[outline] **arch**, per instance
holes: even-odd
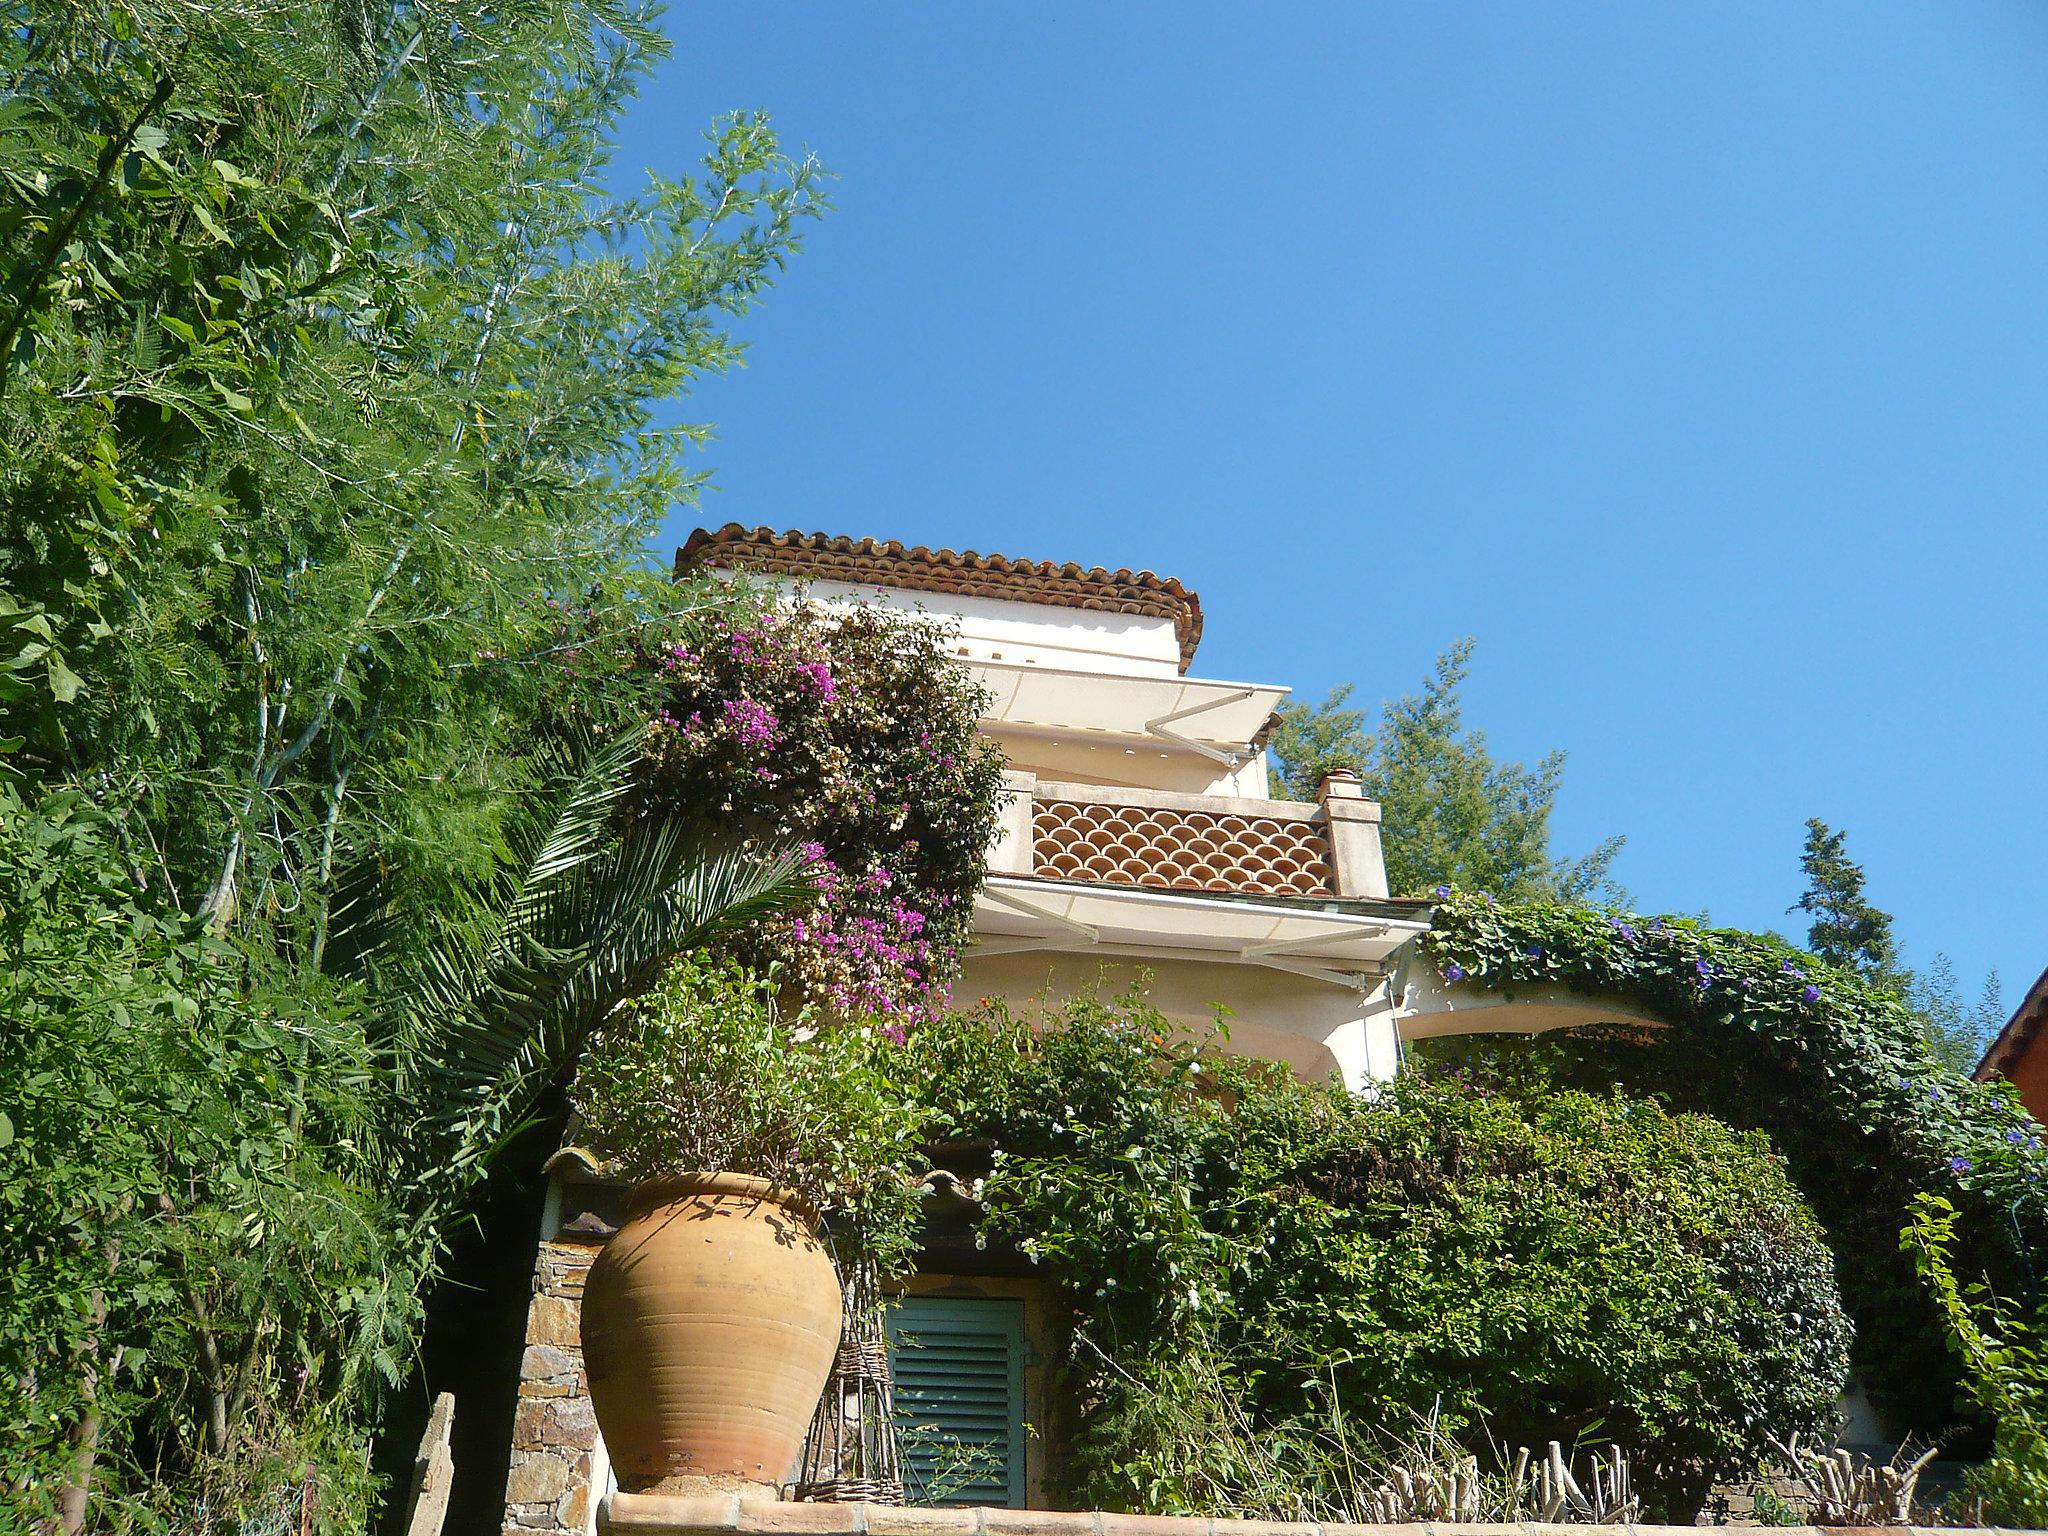
[[[1918,1193],[1938,1192],[1964,1211],[1971,1234],[1964,1266],[2012,1289],[2048,1267],[2032,1256],[2048,1239],[2044,1133],[2005,1084],[1981,1085],[1935,1059],[1916,1018],[1900,999],[1771,936],[1570,904],[1510,903],[1451,892],[1439,899],[1431,930],[1408,955],[1401,1027],[1403,1039],[1532,1034],[1528,1044],[1474,1042],[1475,1060],[1516,1051],[1539,1067],[1537,1079],[1631,1088],[1766,1135],[1830,1235],[1845,1300],[1860,1332],[1858,1372],[1899,1416],[1922,1428],[1953,1422],[1955,1373],[1930,1302],[1899,1249],[1899,1235]]]
[[[1672,1021],[1648,1011],[1627,997],[1591,995],[1557,984],[1507,984],[1499,988],[1461,987],[1448,983],[1425,963],[1411,963],[1400,978],[1395,1022],[1402,1042],[1471,1034],[1537,1034],[1562,1029],[1605,1027],[1617,1025],[1663,1029]]]

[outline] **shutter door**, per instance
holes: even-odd
[[[918,1505],[1025,1507],[1024,1359],[1025,1349],[1023,1303],[1018,1300],[906,1296],[891,1308],[888,1325],[897,1424],[901,1438],[908,1501]]]

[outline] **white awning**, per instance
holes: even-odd
[[[1108,945],[1135,952],[1189,952],[1205,958],[1261,965],[1347,986],[1357,985],[1360,975],[1379,974],[1400,947],[1426,931],[1427,923],[1394,910],[1369,910],[1386,904],[1333,898],[1327,903],[1222,894],[1166,891],[1141,887],[991,875],[976,901],[973,952],[995,954],[1035,950],[1079,950]]]
[[[967,660],[963,665],[994,697],[984,720],[996,723],[1167,740],[1214,757],[1246,751],[1290,690],[1277,685],[1256,685],[1164,675],[1106,674],[985,660]]]

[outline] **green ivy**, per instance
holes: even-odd
[[[1032,1028],[993,1003],[913,1032],[901,1065],[931,1108],[932,1159],[946,1165],[977,1144],[994,1148],[983,1190],[987,1239],[1013,1244],[1060,1284],[1075,1317],[1066,1393],[1080,1415],[1062,1466],[1080,1505],[1174,1513],[1332,1519],[1345,1494],[1320,1485],[1328,1427],[1365,1464],[1430,1412],[1479,1451],[1491,1435],[1511,1445],[1596,1437],[1623,1443],[1657,1509],[1690,1518],[1711,1478],[1751,1473],[1768,1450],[1766,1433],[1816,1435],[1831,1419],[1847,1363],[1848,1336],[1826,1243],[1763,1138],[1612,1093],[1555,1092],[1532,1102],[1412,1074],[1363,1097],[1192,1041],[1139,997],[1074,999]]]
[[[1860,1338],[1856,1363],[1879,1406],[1918,1431],[1937,1433],[1954,1427],[1957,1378],[1926,1296],[1897,1246],[1918,1193],[1946,1194],[1965,1214],[1959,1241],[1969,1267],[2007,1279],[2028,1279],[2029,1253],[2044,1231],[2042,1131],[2006,1085],[1975,1083],[1934,1058],[1912,1013],[1898,997],[1770,936],[1713,928],[1682,918],[1649,918],[1580,905],[1496,903],[1483,895],[1443,892],[1425,952],[1448,983],[1503,992],[1544,984],[1613,1000],[1671,1022],[1665,1032],[1574,1031],[1570,1039],[1512,1042],[1483,1037],[1449,1053],[1497,1074],[1531,1064],[1545,1083],[1626,1082],[1633,1088],[1768,1134],[1829,1231]]]

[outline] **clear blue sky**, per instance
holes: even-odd
[[[837,172],[837,210],[746,329],[751,367],[702,389],[685,414],[718,423],[702,516],[1162,570],[1200,590],[1208,621],[1198,672],[1322,691],[1347,679],[1370,701],[1411,689],[1455,637],[1480,639],[1468,713],[1505,755],[1571,754],[1555,834],[1565,852],[1626,833],[1618,874],[1639,906],[1792,932],[1803,818],[1843,825],[1916,965],[1945,948],[1967,984],[1995,965],[2012,1001],[2048,960],[2048,10],[2036,4],[1766,4],[679,6],[668,19],[678,50],[631,116],[620,169],[679,168],[714,112],[759,106]]]

